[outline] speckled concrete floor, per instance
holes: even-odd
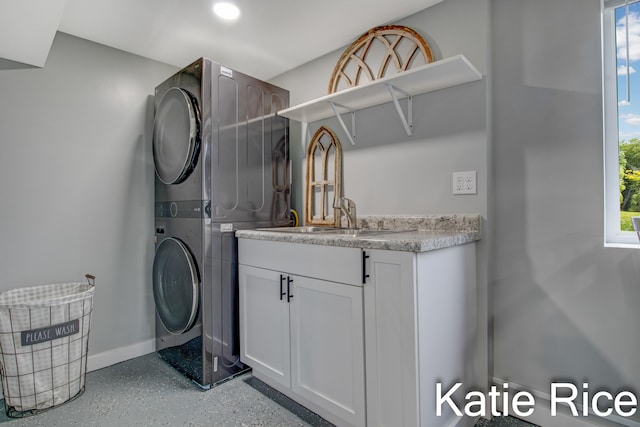
[[[8,426],[84,426],[117,427],[134,426],[138,427],[151,426],[304,426],[310,425],[245,382],[247,375],[231,380],[205,392],[169,366],[154,353],[87,374],[85,393],[77,399],[39,414],[19,419],[8,418],[3,410],[0,421]]]
[[[170,426],[205,426],[209,427],[254,426],[304,426],[323,427],[332,426],[321,418],[303,408],[246,374],[204,392],[164,362],[155,353],[141,357],[90,373],[86,376],[86,391],[78,399],[39,414],[19,419],[10,418],[0,411],[0,422],[9,427],[36,426],[60,427],[77,426],[123,427]],[[509,418],[497,418],[489,422],[482,419],[477,427],[531,427],[532,425]]]
[[[489,421],[482,418],[476,425],[476,427],[540,427],[535,425],[515,418],[509,417],[496,417]]]

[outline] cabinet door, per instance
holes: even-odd
[[[415,287],[415,253],[380,250],[366,250],[367,259],[366,268],[369,275],[364,286],[364,298],[367,387],[367,425],[374,427],[418,426],[419,413],[418,400],[416,321],[417,317]]]
[[[364,344],[363,339],[362,287],[348,285],[297,276],[293,276],[293,296],[291,300],[292,388],[294,392],[318,405],[349,425],[365,426]]]
[[[289,305],[286,300],[286,296],[282,301],[280,293],[280,274],[271,270],[239,265],[240,319],[241,361],[255,370],[288,388],[291,383],[290,356]],[[286,277],[282,286],[286,292]]]

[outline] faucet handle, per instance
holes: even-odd
[[[356,203],[352,200],[348,198],[344,197],[343,196],[343,200],[345,204],[346,213],[348,221],[349,228],[357,228],[357,224]]]
[[[335,220],[336,227],[341,227],[341,214],[344,214],[347,218],[348,228],[357,228],[356,205],[354,201],[346,197],[334,198],[334,207],[337,211]]]
[[[352,200],[346,197],[342,197],[342,201],[346,204],[346,208],[351,214],[351,212],[355,212],[356,208],[356,203]]]
[[[355,202],[352,200],[346,197],[336,197],[334,200],[334,209],[340,209],[349,211],[352,207],[355,208]]]

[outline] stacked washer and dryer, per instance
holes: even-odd
[[[208,388],[247,370],[239,358],[237,243],[234,233],[237,229],[284,226],[290,224],[290,170],[287,119],[275,115],[277,111],[288,107],[289,93],[285,90],[222,66],[206,58],[201,58],[183,69],[158,86],[155,91],[155,115],[153,131],[153,151],[155,166],[155,256],[153,266],[153,289],[156,311],[156,349],[163,359],[202,387]]]

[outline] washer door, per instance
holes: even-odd
[[[196,101],[187,91],[173,86],[164,94],[157,109],[153,127],[153,151],[156,174],[161,181],[166,184],[178,184],[184,181],[195,167],[200,148],[199,115]]]
[[[153,266],[153,289],[156,311],[160,320],[170,334],[178,335],[190,329],[194,322],[198,311],[199,287],[199,282],[196,264],[189,250],[180,240],[173,238],[167,238],[161,242],[156,251]]]

